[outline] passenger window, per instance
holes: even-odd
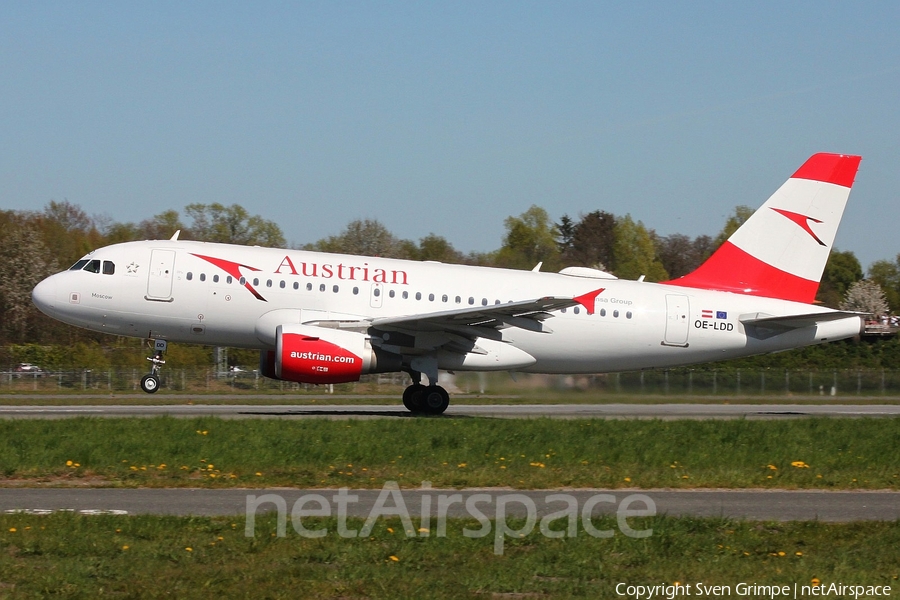
[[[324,284],[320,284],[319,289],[320,292],[325,292],[326,288],[326,285]]]
[[[600,311],[600,315],[601,317],[605,317],[607,312],[605,308],[601,308]]]
[[[227,284],[231,284],[233,281],[232,275],[231,277],[230,275],[226,277],[226,282]]]
[[[567,308],[562,308],[561,311],[562,313],[566,313],[567,312]]]
[[[576,314],[580,314],[580,308],[578,307],[574,307],[573,312]]]
[[[241,276],[239,280],[240,285],[245,285],[246,283],[246,278],[242,276]]]
[[[80,260],[78,261],[68,270],[81,270],[89,261],[85,259]]]
[[[201,273],[199,277],[200,281],[202,282],[206,280],[206,276],[205,273]]]
[[[432,293],[428,296],[429,301],[434,301],[435,297],[436,296]]]
[[[271,288],[273,284],[272,280],[270,278],[266,283],[266,287]]]
[[[631,311],[627,311],[629,312],[626,312],[626,317],[627,319],[631,319],[633,315]]]
[[[619,312],[618,310],[614,310],[613,312],[613,316],[614,318],[618,318],[619,316]]]
[[[91,260],[86,265],[83,270],[94,273],[99,273],[101,266],[101,260]]]
[[[389,296],[390,298],[394,298],[395,296],[395,292],[394,290],[390,290],[389,292]]]
[[[470,305],[474,305],[475,301],[474,297],[470,297],[468,300],[468,304]]]
[[[407,291],[403,291],[402,294],[402,298],[404,299],[408,299],[408,293]]]
[[[110,275],[115,274],[115,264],[110,261],[103,261],[103,274]]]
[[[338,293],[339,291],[339,287],[338,285],[334,285],[333,288],[333,293]]]
[[[281,280],[279,286],[282,290],[283,289],[286,287],[286,284],[284,280]]]
[[[352,291],[354,295],[358,295],[359,291],[359,287],[354,287]],[[376,288],[374,291],[374,294],[376,297],[380,295],[380,290]]]
[[[482,306],[487,306],[488,302],[489,301],[485,298],[483,298],[482,301]]]
[[[417,292],[415,296],[416,300],[421,300],[422,296],[423,295],[419,292]]]
[[[219,281],[219,277],[216,273],[213,277],[213,281],[214,283],[218,283]]]
[[[295,290],[299,290],[299,282],[294,282],[293,285],[293,289]]]
[[[189,281],[191,281],[193,279],[193,275],[192,272],[188,272],[186,275],[186,279]]]
[[[445,293],[442,297],[442,302],[446,303],[447,301],[448,303],[448,297]]]
[[[258,278],[254,278],[253,281],[253,285],[255,286],[259,286],[259,280]]]
[[[460,304],[461,302],[461,298],[460,296],[456,296],[455,298],[455,302],[456,304]]]
[[[307,283],[306,287],[307,291],[312,291],[313,289],[313,284],[311,283]]]

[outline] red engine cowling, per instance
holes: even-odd
[[[287,324],[276,327],[276,350],[261,352],[261,370],[266,377],[303,383],[328,384],[358,381],[362,374],[400,370],[400,356],[389,355],[373,348],[365,334],[298,324]]]

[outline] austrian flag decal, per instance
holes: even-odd
[[[705,319],[716,319],[723,320],[727,319],[727,311],[716,311],[705,309],[701,310],[701,317]]]

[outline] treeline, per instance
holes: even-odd
[[[30,301],[30,290],[44,277],[64,269],[95,248],[119,242],[148,239],[167,239],[180,230],[180,239],[279,247],[288,246],[282,231],[275,222],[250,213],[240,205],[190,204],[181,213],[171,209],[136,223],[122,223],[89,214],[73,203],[51,201],[43,209],[30,211],[0,211],[0,257],[4,266],[0,273],[0,349],[0,362],[20,361],[26,345],[57,345],[90,357],[93,348],[135,347],[136,343],[64,325],[41,314]],[[505,232],[497,251],[461,253],[447,239],[432,233],[416,241],[398,238],[376,219],[353,220],[339,233],[295,248],[321,251],[523,269],[532,269],[540,262],[542,271],[556,271],[568,266],[585,266],[607,271],[625,280],[644,276],[647,281],[662,281],[682,276],[696,268],[753,213],[752,209],[738,205],[717,236],[660,235],[629,215],[619,216],[600,210],[572,217],[564,215],[555,223],[544,208],[533,206],[520,215],[505,219]],[[866,274],[853,252],[832,250],[817,298],[824,305],[839,308],[852,287],[866,277],[886,304],[883,310],[900,311],[900,255],[892,261],[883,259],[870,265]],[[195,353],[197,361],[207,360],[205,352]]]

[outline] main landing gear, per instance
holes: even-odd
[[[421,373],[413,371],[409,373],[415,382],[404,390],[402,398],[404,406],[413,413],[436,415],[442,414],[449,405],[449,394],[443,387],[436,385],[421,385]],[[437,381],[436,374],[433,379],[429,376],[429,381]]]
[[[154,393],[159,389],[160,383],[159,372],[162,366],[166,362],[163,358],[163,353],[166,349],[168,343],[164,340],[154,340],[155,351],[153,356],[146,359],[152,363],[150,374],[144,376],[141,380],[140,385],[142,390],[147,393]]]
[[[427,386],[420,384],[413,384],[406,388],[403,394],[403,403],[406,408],[414,413],[418,413],[438,415],[443,413],[449,405],[449,394],[443,387],[435,385]]]

